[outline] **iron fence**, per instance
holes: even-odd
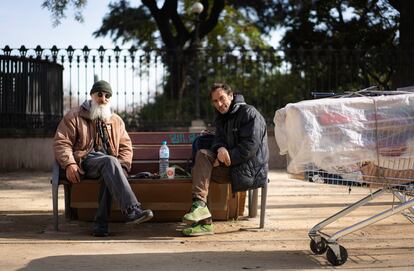
[[[58,64],[43,60],[24,58],[6,55],[0,57],[0,134],[5,135],[41,135],[50,134],[62,116],[63,101],[62,82],[62,66]]]
[[[2,78],[0,82],[1,127],[13,126],[17,119],[19,127],[53,127],[65,112],[89,98],[89,91],[94,81],[100,79],[107,80],[112,85],[113,91],[112,106],[125,120],[129,130],[166,130],[170,127],[188,127],[197,112],[204,121],[210,124],[214,117],[214,111],[209,101],[208,90],[213,82],[225,82],[244,95],[248,103],[256,106],[271,124],[275,110],[291,102],[311,98],[311,91],[336,92],[357,90],[372,85],[378,85],[384,89],[389,89],[398,61],[394,52],[375,52],[343,49],[339,50],[321,49],[281,51],[271,49],[267,50],[249,50],[242,48],[206,49],[196,51],[189,54],[156,49],[146,50],[133,47],[129,48],[87,48],[74,48],[70,45],[66,48],[43,48],[39,45],[35,48],[11,48],[7,46],[0,50],[3,54],[0,70]],[[11,83],[5,79],[11,66],[18,72],[18,61],[37,68],[37,62],[42,63],[43,71],[47,71],[43,81],[46,85],[29,86],[34,75],[22,74],[13,78]],[[34,107],[27,106],[26,101],[33,103],[37,99],[43,101]],[[195,103],[197,93],[200,98],[199,108]],[[37,116],[36,121],[30,120],[32,115]],[[198,84],[193,78],[199,78]]]

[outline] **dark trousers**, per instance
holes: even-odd
[[[116,200],[121,208],[121,211],[125,212],[127,208],[140,204],[131,188],[122,168],[117,158],[100,152],[91,152],[82,163],[83,169],[85,170],[87,178],[97,178],[100,180],[101,184],[98,200],[99,204],[95,218],[95,222],[103,224],[108,222],[111,207],[112,197]]]

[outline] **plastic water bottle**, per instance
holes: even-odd
[[[166,171],[169,165],[169,149],[166,141],[163,141],[161,146],[159,150],[159,175],[162,177],[166,177]]]

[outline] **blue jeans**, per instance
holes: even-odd
[[[97,178],[100,180],[101,184],[98,200],[99,206],[95,218],[95,223],[103,225],[106,225],[108,221],[111,208],[112,197],[117,201],[122,211],[124,212],[129,208],[136,205],[140,205],[134,193],[131,188],[122,168],[117,158],[100,152],[93,152],[89,153],[82,163],[82,166],[85,171],[85,177],[90,178]]]

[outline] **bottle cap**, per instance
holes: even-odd
[[[167,143],[168,142],[164,140],[163,142],[162,140],[162,145],[166,145]]]

